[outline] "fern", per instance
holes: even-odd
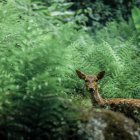
[[[120,97],[127,98],[131,97],[140,98],[139,93],[136,97],[135,90],[139,91],[139,71],[139,57],[137,57],[137,52],[139,49],[136,45],[136,39],[135,41],[136,33],[134,29],[131,34],[132,34],[131,37],[126,34],[131,31],[130,25],[133,29],[133,25],[130,21],[130,24],[125,23],[118,25],[119,24],[114,22],[109,24],[108,25],[108,26],[101,30],[96,33],[92,40],[88,37],[82,37],[83,39],[76,42],[78,42],[76,47],[75,47],[77,52],[75,58],[76,58],[77,66],[80,69],[88,73],[92,74],[104,69],[106,72],[106,77],[101,83],[102,87],[100,88],[102,89],[101,93],[106,97]],[[122,35],[122,26],[125,27]],[[103,84],[106,80],[107,82],[108,83]],[[84,42],[83,40],[86,40],[85,44]],[[135,95],[132,94],[134,93]]]
[[[47,15],[48,9],[41,11],[37,11],[32,9],[35,5],[29,0],[19,1],[9,0],[6,2],[0,2],[0,17],[1,21],[0,26],[0,85],[1,83],[0,92],[0,125],[5,129],[0,129],[1,133],[0,134],[7,139],[12,139],[17,140],[30,138],[37,139],[49,138],[50,133],[54,136],[53,139],[65,137],[69,132],[69,128],[70,124],[74,126],[75,115],[72,103],[67,99],[69,98],[73,100],[74,95],[81,94],[84,89],[75,74],[75,70],[78,69],[92,74],[104,69],[107,74],[105,79],[101,83],[101,94],[105,97],[127,97],[140,98],[138,94],[139,90],[139,60],[138,53],[139,49],[136,45],[135,35],[136,35],[131,22],[128,24],[123,22],[119,24],[115,22],[109,23],[104,29],[100,30],[94,35],[91,36],[87,33],[81,30],[75,30],[76,25],[73,23],[64,24],[55,18]],[[128,37],[128,33],[132,33],[132,35]],[[125,29],[123,33],[121,29]],[[74,94],[71,96],[68,94]]]

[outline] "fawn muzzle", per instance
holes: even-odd
[[[93,83],[89,83],[91,84],[86,84],[87,90],[90,92],[94,93],[96,89],[95,88]]]
[[[88,88],[88,91],[94,93],[96,91],[92,88]]]

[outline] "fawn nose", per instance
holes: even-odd
[[[87,89],[91,92],[94,92],[95,91],[94,88],[90,87]]]

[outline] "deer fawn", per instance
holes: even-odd
[[[140,110],[140,100],[138,99],[125,99],[121,98],[107,99],[103,99],[100,95],[98,91],[98,81],[104,77],[105,73],[105,71],[102,71],[97,74],[97,76],[87,75],[83,73],[78,70],[76,70],[76,72],[79,78],[85,81],[85,85],[87,89],[90,93],[91,94],[91,98],[93,105],[97,105],[101,106],[108,105],[125,105],[130,106],[135,108],[139,108]]]

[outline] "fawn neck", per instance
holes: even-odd
[[[91,91],[90,94],[91,98],[90,96],[92,104],[95,105],[103,105],[104,103],[104,101],[100,95],[98,91],[98,89],[95,90],[97,91]]]

